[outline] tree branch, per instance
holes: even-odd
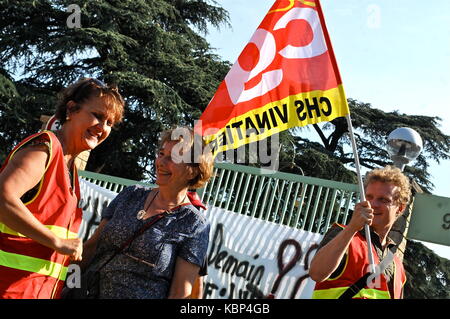
[[[317,124],[313,124],[313,126],[316,131],[321,139],[323,143],[325,148],[328,150],[329,146],[328,140],[325,136],[322,131]]]

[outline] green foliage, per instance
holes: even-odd
[[[93,76],[118,85],[127,102],[125,121],[102,146],[92,152],[87,168],[92,171],[139,180],[151,177],[150,165],[154,157],[159,132],[176,124],[191,125],[200,115],[229,69],[229,63],[220,60],[200,33],[205,33],[209,24],[217,27],[228,24],[228,14],[213,1],[195,0],[170,0],[86,1],[40,0],[15,2],[3,0],[0,4],[0,29],[2,33],[0,40],[0,67],[8,78],[14,77],[9,86],[0,77],[1,111],[4,116],[0,119],[2,160],[7,150],[25,136],[37,130],[41,124],[37,120],[42,113],[53,114],[53,109],[48,103],[54,103],[56,94],[60,89],[81,77]],[[69,4],[78,4],[81,10],[81,28],[69,28],[66,23],[72,12],[65,12]],[[16,86],[19,94],[12,97],[11,89]],[[18,127],[18,122],[27,124]]]
[[[326,149],[322,144],[301,137],[296,134],[290,136],[290,144],[285,144],[284,150],[287,152],[280,154],[280,171],[325,179],[350,183],[357,184],[356,174],[346,168],[340,159],[331,152]]]
[[[404,294],[405,292],[405,298],[412,299],[450,299],[450,261],[435,254],[421,243],[413,241],[408,241],[405,254],[405,268],[408,280],[405,285]]]
[[[216,27],[229,25],[228,13],[213,1],[203,0],[42,0],[0,0],[0,161],[3,161],[10,149],[22,139],[40,128],[39,115],[53,113],[57,92],[80,77],[93,76],[118,85],[127,102],[125,117],[118,130],[113,131],[108,139],[91,153],[87,169],[111,175],[137,180],[151,178],[159,132],[176,124],[191,125],[199,117],[228,71],[231,64],[215,55],[202,35],[206,33],[209,25]],[[438,129],[440,119],[436,117],[415,116],[377,110],[369,104],[349,99],[362,166],[369,168],[383,166],[390,162],[384,147],[386,136],[396,127],[407,126],[419,132],[425,143],[425,150],[412,167],[407,167],[406,173],[417,180],[424,189],[431,190],[427,160],[432,159],[437,161],[449,159],[449,138]],[[280,133],[279,166],[280,171],[352,183],[356,183],[355,173],[351,170],[354,160],[349,144],[347,123],[340,117],[330,123],[313,126],[322,143],[303,138],[296,129]],[[405,262],[409,277],[407,284],[407,298],[448,298],[448,261],[439,258],[424,247],[411,242],[407,248]],[[69,4],[78,4],[81,10],[81,28],[69,28],[66,23],[72,12],[65,12]]]
[[[424,150],[414,162],[406,167],[405,173],[411,177],[424,189],[428,191],[432,191],[433,185],[429,180],[430,176],[428,172],[429,164],[429,160],[433,160],[438,163],[442,160],[446,160],[450,159],[450,136],[446,135],[439,130],[439,117],[412,115],[402,114],[397,111],[390,112],[386,112],[373,108],[370,104],[358,102],[349,98],[349,104],[351,109],[354,126],[358,132],[356,135],[358,145],[362,145],[361,150],[361,163],[366,167],[371,169],[379,166],[383,166],[391,162],[385,149],[386,139],[390,132],[399,127],[408,127],[417,131],[423,139],[424,145]]]
[[[0,160],[3,162],[12,147],[32,132],[36,132],[41,126],[39,119],[42,114],[47,113],[53,108],[54,103],[54,99],[49,98],[47,89],[30,89],[29,83],[19,82],[15,82],[4,72],[0,70]]]
[[[390,132],[399,127],[409,127],[417,131],[421,136],[424,142],[424,150],[411,166],[406,167],[405,174],[416,180],[419,185],[427,192],[431,192],[433,185],[429,180],[430,176],[428,171],[430,159],[437,161],[450,159],[450,137],[439,131],[439,124],[440,118],[436,117],[401,114],[396,111],[392,112],[386,112],[373,108],[370,104],[348,99],[349,106],[357,144],[361,166],[370,169],[387,165],[392,163],[386,150],[386,139]],[[311,176],[347,182],[356,183],[355,175],[348,170],[354,165],[354,158],[350,143],[346,118],[338,118],[325,124],[313,126],[319,137],[321,143],[315,142],[300,137],[292,136],[294,150],[286,151],[290,156],[293,152],[297,154],[295,163],[304,170],[306,175]],[[297,173],[295,169],[283,167],[284,171]],[[302,130],[293,133],[301,137]]]

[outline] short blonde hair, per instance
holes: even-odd
[[[198,168],[198,174],[193,179],[189,181],[188,186],[191,189],[202,188],[211,177],[213,173],[214,159],[210,150],[210,147],[207,146],[203,138],[199,134],[194,133],[193,129],[186,127],[177,127],[162,132],[159,145],[161,149],[166,142],[175,141],[184,143],[182,152],[188,154],[188,160],[184,162],[189,166]]]
[[[409,201],[411,196],[411,189],[410,185],[409,180],[402,172],[399,168],[387,165],[387,166],[383,168],[375,169],[367,173],[364,180],[364,188],[367,188],[368,185],[374,182],[380,182],[392,184],[398,187],[400,189],[394,195],[394,199],[397,203],[406,205]]]

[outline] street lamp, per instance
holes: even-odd
[[[419,134],[414,130],[410,128],[405,127],[401,127],[394,130],[389,134],[387,141],[387,150],[395,166],[403,171],[404,167],[410,162],[414,160],[418,157],[421,152],[423,148],[423,143],[421,138]]]
[[[387,141],[387,150],[394,165],[402,171],[406,165],[417,158],[423,149],[423,143],[419,134],[413,129],[405,127],[394,129],[389,135]],[[411,215],[412,207],[414,199],[412,200],[405,212],[396,220],[389,234],[390,238],[399,245],[399,256],[402,261],[403,259],[403,251],[405,251],[406,243],[406,236]],[[413,185],[412,189],[416,190],[415,184],[414,180],[411,180]]]

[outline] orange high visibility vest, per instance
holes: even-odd
[[[0,298],[28,299],[43,298],[57,298],[62,290],[66,276],[69,258],[19,233],[0,223]],[[27,138],[17,145],[9,155],[0,171],[4,169],[16,152],[24,145],[38,136],[46,137],[50,144],[50,154],[45,173],[39,184],[37,194],[30,200],[24,204],[40,222],[61,238],[76,238],[82,217],[82,211],[78,206],[78,200],[80,196],[78,177],[75,166],[72,173],[74,189],[72,189],[71,184],[64,159],[62,146],[56,136],[50,131],[43,131]]]
[[[347,251],[345,267],[337,277],[331,278],[316,284],[312,299],[337,299],[353,284],[365,274],[369,269],[368,249],[366,239],[358,232],[353,238]],[[402,264],[398,257],[394,255],[394,297],[390,294],[387,282],[384,275],[379,276],[379,280],[376,286],[372,288],[366,286],[353,296],[354,299],[398,299],[402,298],[403,286],[406,280],[405,272]],[[375,264],[379,264],[379,259],[374,247],[372,247]],[[339,227],[345,227],[341,225]]]

